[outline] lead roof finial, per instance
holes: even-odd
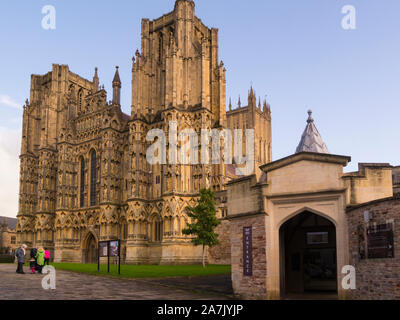
[[[314,121],[314,120],[312,116],[312,112],[313,113],[311,109],[309,109],[308,112],[309,117],[307,121],[307,123],[315,122]]]

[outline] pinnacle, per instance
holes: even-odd
[[[113,84],[121,84],[121,82],[118,69],[120,68],[117,66],[116,65],[116,70],[115,75],[113,80]]]

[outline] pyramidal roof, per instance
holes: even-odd
[[[296,153],[304,152],[308,152],[321,153],[329,154],[328,149],[316,127],[314,123],[314,120],[312,116],[312,112],[310,109],[308,112],[309,116],[306,128],[301,138],[301,140],[296,150]]]

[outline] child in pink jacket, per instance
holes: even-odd
[[[45,251],[45,255],[44,264],[45,266],[47,262],[47,265],[49,265],[50,259],[50,253],[47,249],[46,247]]]

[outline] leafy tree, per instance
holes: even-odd
[[[212,247],[219,244],[218,235],[213,230],[221,223],[216,216],[215,197],[215,193],[210,189],[202,189],[200,192],[200,198],[196,207],[187,207],[186,214],[195,221],[194,223],[188,224],[186,229],[183,230],[183,234],[188,235],[196,235],[191,241],[197,246],[202,245],[203,249],[203,266],[205,269],[205,257],[206,247]]]

